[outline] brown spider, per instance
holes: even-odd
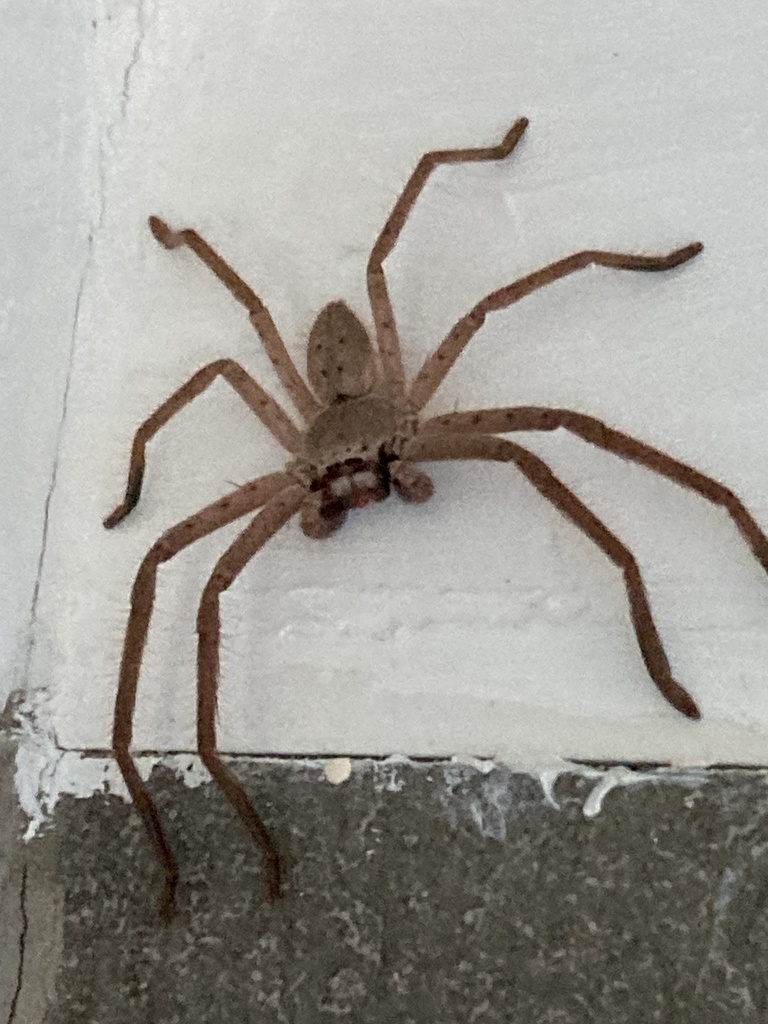
[[[134,436],[125,499],[103,522],[108,529],[117,525],[137,504],[141,491],[146,445],[167,421],[219,377],[223,377],[292,456],[284,471],[263,476],[238,488],[165,532],[142,560],[133,586],[114,716],[113,750],[164,873],[163,915],[172,913],[179,872],[151,797],[130,755],[137,682],[155,596],[158,567],[189,545],[240,517],[262,509],[217,562],[203,592],[197,619],[198,645],[197,733],[199,754],[263,853],[265,888],[271,900],[280,895],[280,856],[237,776],[224,764],[215,748],[221,597],[260,548],[297,513],[306,536],[323,539],[342,525],[349,511],[386,498],[393,488],[404,501],[423,502],[431,496],[434,485],[415,464],[430,460],[473,459],[512,462],[551,503],[595,542],[623,573],[636,637],[648,672],[667,702],[691,719],[700,717],[695,701],[674,678],[651,612],[638,564],[630,551],[551,471],[539,457],[516,443],[492,435],[516,431],[564,429],[599,447],[646,466],[726,509],[764,568],[768,571],[768,538],[736,496],[726,487],[674,458],[582,413],[555,408],[517,407],[450,413],[421,421],[418,416],[490,312],[507,307],[548,284],[591,265],[636,271],[665,271],[686,262],[703,250],[696,242],[663,256],[640,256],[589,250],[570,255],[486,296],[457,322],[407,387],[398,334],[382,267],[433,169],[440,164],[501,160],[511,153],[529,124],[521,117],[496,147],[429,152],[420,159],[373,247],[367,266],[367,283],[376,334],[375,349],[362,323],[344,302],[332,302],[320,312],[310,331],[307,354],[308,387],[296,368],[265,305],[225,261],[192,229],[173,231],[156,216],[148,220],[153,236],[167,249],[188,246],[246,308],[282,383],[305,422],[301,429],[238,363],[222,358],[201,369],[145,420]]]

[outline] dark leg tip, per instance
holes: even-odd
[[[144,472],[143,463],[141,463],[131,472],[124,501],[102,522],[106,529],[111,529],[124,519],[136,506],[140,498]]]
[[[178,880],[176,877],[166,879],[163,891],[159,900],[159,915],[161,920],[164,925],[170,924],[176,915],[176,904],[175,899]]]
[[[704,248],[703,242],[694,242],[672,254],[671,259],[671,266],[678,266],[690,260],[702,252]]]
[[[128,507],[124,504],[121,504],[113,510],[114,511],[103,520],[103,526],[107,529],[112,529],[122,521],[129,513],[133,506]]]
[[[666,694],[667,698],[677,710],[691,720],[701,720],[701,713],[697,705],[693,699],[684,688],[675,683],[674,685],[675,689]]]
[[[281,870],[279,859],[276,855],[274,859],[266,860],[264,864],[264,886],[266,898],[272,903],[276,902],[282,898],[282,893]]]
[[[160,244],[169,249],[174,247],[174,233],[166,223],[154,215],[149,217],[148,224],[151,232],[154,237]]]
[[[500,148],[505,155],[508,155],[527,128],[529,124],[529,119],[525,117],[521,117],[515,121],[504,137],[501,144]]]

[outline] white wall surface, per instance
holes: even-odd
[[[148,213],[200,230],[263,296],[299,364],[309,327],[324,302],[343,296],[370,326],[364,268],[371,245],[418,158],[426,149],[493,144],[521,114],[532,120],[526,137],[510,161],[437,171],[386,266],[411,374],[463,312],[491,290],[582,247],[660,253],[701,238],[707,249],[696,261],[663,276],[587,270],[489,318],[431,404],[430,412],[510,404],[566,406],[601,417],[729,484],[768,529],[768,317],[766,184],[768,180],[768,14],[761,0],[732,5],[644,0],[539,3],[273,0],[199,4],[141,2],[93,3],[87,18],[54,6],[38,18],[27,5],[5,4],[16,25],[19,75],[3,84],[15,134],[3,204],[14,244],[4,254],[6,440],[9,581],[2,608],[9,639],[24,643],[41,544],[44,502],[53,481],[29,669],[31,729],[71,751],[107,747],[131,582],[142,556],[162,531],[232,487],[283,464],[281,449],[222,383],[181,413],[151,445],[143,501],[123,525],[107,533],[100,521],[122,496],[132,434],[144,417],[203,364],[225,355],[236,359],[288,404],[243,310],[189,252],[164,252],[145,227]],[[702,707],[702,722],[687,722],[662,701],[641,664],[619,572],[509,466],[434,465],[436,497],[420,508],[393,501],[352,516],[343,531],[324,543],[308,541],[292,523],[269,544],[225,597],[220,716],[222,748],[230,751],[473,754],[542,765],[557,757],[761,763],[768,749],[768,580],[726,514],[650,473],[560,435],[517,437],[543,456],[637,554],[674,670]],[[140,690],[135,743],[139,749],[194,749],[195,611],[207,573],[237,532],[236,526],[192,547],[164,568]]]
[[[72,351],[79,331],[79,309],[90,258],[88,209],[91,204],[87,157],[88,141],[94,131],[88,99],[89,84],[84,63],[88,21],[57,3],[8,0],[0,4],[0,236],[0,436],[3,451],[0,463],[0,555],[0,706],[14,688],[23,684],[30,657],[30,625],[37,612],[36,597],[47,513]]]

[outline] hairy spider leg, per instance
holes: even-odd
[[[595,417],[565,409],[534,407],[509,407],[447,414],[425,421],[423,430],[445,429],[451,432],[494,434],[518,431],[551,431],[562,428],[596,446],[651,469],[682,487],[693,491],[727,512],[763,568],[768,572],[768,537],[738,497],[724,485],[683,462],[606,424]]]
[[[622,572],[629,600],[631,617],[641,653],[648,672],[661,693],[672,706],[689,718],[699,719],[700,713],[692,697],[674,678],[653,617],[640,570],[632,553],[594,514],[579,498],[556,477],[543,460],[523,447],[505,439],[483,435],[448,434],[441,431],[419,435],[410,442],[404,453],[407,458],[418,461],[475,459],[502,462],[514,462],[538,491],[595,543]]]
[[[320,410],[321,406],[298,371],[265,304],[224,259],[193,229],[172,230],[166,223],[156,216],[150,216],[149,221],[150,230],[158,242],[169,250],[185,245],[190,248],[249,312],[249,319],[259,335],[280,380],[306,422],[311,422]]]
[[[383,268],[383,264],[396,243],[411,211],[434,169],[439,165],[500,160],[510,155],[519,141],[529,123],[527,118],[520,118],[511,127],[500,144],[491,147],[457,149],[428,152],[422,156],[404,188],[372,249],[367,266],[367,279],[369,298],[376,329],[377,343],[385,380],[394,399],[405,394],[405,381],[401,347]]]
[[[643,256],[590,250],[582,251],[555,262],[488,295],[481,300],[453,326],[435,351],[425,362],[414,379],[408,394],[409,403],[415,411],[421,410],[435,393],[471,339],[482,326],[488,313],[506,308],[543,287],[591,265],[607,267],[623,270],[653,272],[668,270],[688,261],[702,251],[703,244],[696,242],[665,255]]]
[[[284,473],[274,473],[255,480],[213,503],[165,532],[152,547],[141,563],[132,588],[130,610],[123,648],[115,706],[112,745],[117,762],[164,874],[164,889],[160,903],[161,914],[165,920],[172,915],[179,874],[177,864],[164,833],[155,804],[135,765],[130,753],[139,674],[155,598],[158,568],[189,545],[256,509],[295,483],[294,478]]]
[[[201,369],[159,406],[141,425],[134,436],[131,452],[125,498],[105,519],[103,525],[109,529],[114,527],[134,509],[140,498],[145,468],[145,447],[160,428],[219,377],[227,381],[283,447],[293,454],[298,452],[301,442],[301,436],[297,428],[275,400],[262,389],[239,364],[230,359],[221,359]]]
[[[283,490],[271,499],[253,521],[219,559],[203,591],[197,618],[198,646],[198,709],[197,713],[198,749],[202,760],[245,825],[252,839],[263,855],[265,890],[269,899],[274,900],[280,897],[281,878],[279,854],[264,824],[235,773],[223,762],[217,750],[216,723],[220,641],[220,598],[254,556],[278,530],[298,512],[307,495],[307,489],[301,484]]]

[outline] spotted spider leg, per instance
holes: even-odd
[[[393,398],[403,397],[405,391],[405,380],[401,347],[383,268],[383,264],[395,245],[414,205],[435,168],[444,164],[493,161],[503,159],[510,155],[521,138],[529,122],[527,118],[520,118],[512,125],[500,144],[491,147],[457,149],[428,152],[421,157],[374,244],[367,266],[368,293],[376,329],[377,342],[384,378]]]
[[[630,551],[565,484],[559,480],[542,459],[518,444],[501,438],[474,434],[466,435],[439,432],[419,434],[406,448],[406,457],[418,461],[475,459],[502,462],[513,462],[538,491],[595,543],[622,572],[629,600],[631,617],[641,653],[648,672],[661,693],[672,706],[689,718],[698,719],[701,714],[692,697],[674,678],[651,611],[647,593],[636,560]]]
[[[160,905],[162,916],[167,919],[173,912],[175,893],[179,875],[176,862],[164,833],[155,804],[137,769],[130,752],[139,675],[156,593],[158,568],[188,546],[270,502],[274,505],[283,495],[292,492],[295,479],[286,473],[274,473],[255,480],[213,503],[165,532],[150,549],[139,567],[131,593],[130,609],[119,674],[118,692],[116,696],[112,744],[116,759],[164,874],[164,888]],[[206,753],[211,730],[204,736]],[[265,522],[258,516],[254,522]],[[272,523],[272,510],[267,521]],[[198,717],[205,721],[205,714]]]
[[[169,420],[220,377],[227,381],[286,450],[293,454],[298,452],[301,442],[301,436],[296,426],[273,398],[265,392],[241,366],[231,359],[220,359],[208,365],[196,373],[167,399],[146,419],[135,433],[132,445],[125,496],[122,502],[105,518],[103,525],[109,529],[115,527],[136,507],[141,494],[145,470],[147,444]]]
[[[666,271],[688,261],[703,250],[702,243],[695,242],[665,255],[642,256],[592,250],[582,251],[555,262],[488,295],[479,302],[453,326],[435,351],[424,363],[409,389],[408,398],[412,408],[418,412],[427,404],[471,339],[483,325],[489,312],[505,309],[536,291],[590,265],[600,266],[623,270],[651,272]]]
[[[297,369],[266,306],[250,287],[218,253],[193,229],[172,230],[166,223],[153,215],[149,220],[150,229],[158,242],[168,249],[188,246],[249,312],[249,317],[260,338],[281,382],[306,421],[310,423],[321,407]]]
[[[222,760],[217,750],[216,723],[221,622],[220,617],[220,597],[232,584],[244,568],[269,539],[298,512],[307,495],[306,487],[294,483],[276,494],[217,562],[203,591],[197,618],[198,646],[198,709],[197,714],[198,748],[202,760],[242,820],[257,847],[262,851],[265,890],[268,898],[274,900],[280,896],[281,882],[279,854],[266,828],[237,776]]]
[[[443,453],[447,450],[461,451],[460,455],[438,454],[440,458],[468,458],[473,450],[471,439],[481,435],[480,449],[483,458],[497,458],[487,436],[518,431],[551,431],[563,429],[602,449],[650,469],[725,510],[749,546],[760,565],[768,572],[768,537],[738,497],[721,483],[662,451],[606,424],[598,418],[566,409],[534,407],[508,407],[443,414],[425,421],[413,446],[424,446],[418,451]],[[698,717],[698,708],[679,684],[670,685],[668,662],[648,607],[646,615],[647,598],[632,556],[612,545],[619,559],[607,551],[608,555],[623,569],[633,611],[633,619],[645,662],[656,685],[673,706],[689,717]],[[593,535],[595,517],[588,509],[578,510],[578,500],[569,500],[569,510],[564,511],[578,526],[599,543],[598,535]],[[539,459],[529,452],[525,461],[532,466]],[[442,437],[443,433],[452,437],[452,441]],[[512,449],[498,448],[502,454]],[[544,477],[549,471],[537,470]]]
[[[682,487],[691,490],[726,511],[748,544],[761,566],[768,572],[768,537],[738,497],[727,487],[685,463],[652,446],[606,424],[598,418],[582,413],[563,409],[534,407],[508,407],[446,414],[424,421],[423,431],[447,430],[453,433],[472,433],[495,434],[517,431],[549,431],[564,429],[598,447],[651,469]]]

